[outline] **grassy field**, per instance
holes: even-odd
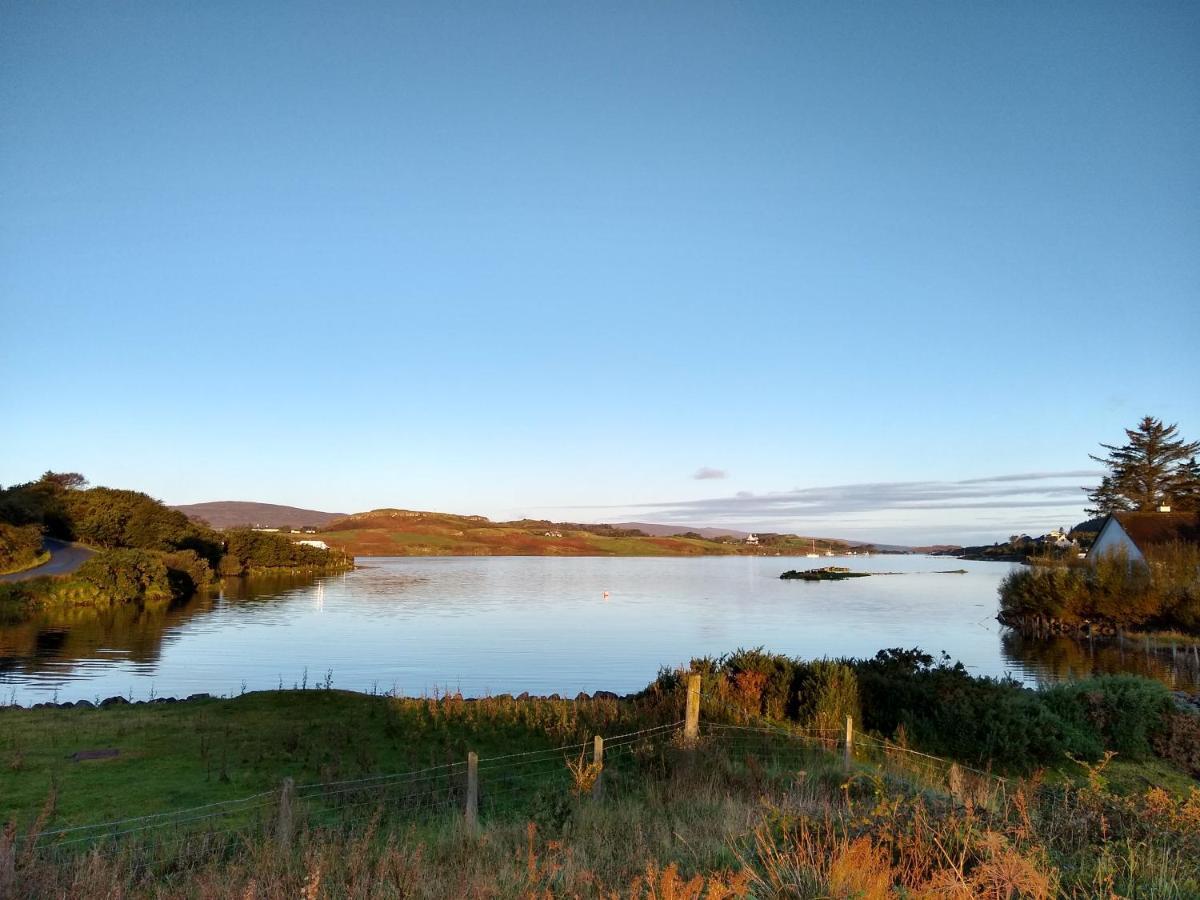
[[[0,709],[0,821],[15,817],[22,822],[37,815],[52,788],[56,793],[56,823],[70,824],[158,812],[238,797],[277,787],[285,776],[300,782],[331,781],[464,761],[469,749],[486,756],[542,749],[591,739],[593,734],[635,730],[665,714],[641,704],[612,701],[528,701],[502,698],[468,701],[449,697],[438,700],[405,700],[318,688],[252,693],[229,700],[211,699],[177,703],[143,703],[91,709]],[[99,750],[119,750],[114,757],[76,761],[76,754]]]
[[[722,720],[718,709],[704,709],[699,743],[686,747],[679,738],[682,696],[649,692],[638,699],[404,699],[314,689],[255,693],[232,699],[65,709],[0,709],[0,820],[13,822],[0,838],[0,893],[7,845],[14,863],[13,896],[299,897],[861,897],[1200,897],[1200,787],[1161,761],[1097,763],[1006,781],[945,764],[865,735],[848,770],[834,737]],[[224,819],[156,819],[29,840],[25,835],[239,799],[255,800]],[[468,830],[461,812],[467,751],[480,755],[480,827]],[[592,734],[608,735],[601,795],[593,793],[588,762]],[[282,833],[280,783],[287,776],[298,786]],[[411,772],[402,780],[380,781],[378,775]]]

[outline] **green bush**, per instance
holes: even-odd
[[[0,522],[0,571],[26,566],[34,562],[41,551],[43,542],[41,525],[35,524],[20,526]]]
[[[162,555],[162,560],[167,569],[173,595],[180,598],[188,596],[212,583],[214,579],[214,573],[208,562],[193,550],[180,550]]]
[[[168,570],[161,555],[147,550],[121,549],[103,551],[88,559],[77,571],[76,578],[94,587],[105,597],[115,602],[127,602],[170,597],[172,592]]]
[[[1080,729],[1090,727],[1103,747],[1131,758],[1147,757],[1153,753],[1152,738],[1166,726],[1166,718],[1173,706],[1171,695],[1164,685],[1156,681],[1131,675],[1106,675],[1085,680],[1058,685],[1044,689],[1039,693],[1044,702],[1062,718],[1070,720]]]
[[[646,692],[663,698],[682,693],[687,672],[701,674],[706,715],[727,716],[738,722],[758,716],[795,722],[809,728],[839,730],[850,715],[860,729],[895,739],[902,732],[914,747],[929,753],[1014,772],[1064,764],[1068,756],[1094,761],[1110,749],[1133,758],[1171,749],[1171,759],[1188,757],[1188,748],[1176,745],[1189,734],[1186,723],[1176,729],[1181,737],[1163,739],[1171,707],[1169,691],[1158,682],[1134,676],[1107,676],[1035,691],[1013,680],[973,676],[960,664],[916,650],[889,649],[868,660],[796,660],[758,648],[693,660],[687,670],[663,670]]]
[[[796,667],[794,695],[797,703],[796,717],[805,727],[820,731],[837,731],[843,729],[847,716],[860,723],[863,719],[860,701],[857,674],[851,666],[843,662],[824,660],[817,660]]]

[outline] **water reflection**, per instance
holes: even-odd
[[[946,561],[912,557],[876,557],[834,561],[879,576],[834,583],[782,582],[777,575],[797,560],[739,557],[688,559],[515,558],[427,558],[373,559],[354,572],[328,577],[287,576],[227,582],[222,591],[175,604],[43,610],[27,620],[0,625],[0,701],[83,700],[118,694],[140,698],[201,692],[225,694],[315,681],[331,672],[334,686],[358,690],[393,689],[412,694],[451,687],[470,695],[525,691],[571,695],[581,690],[637,691],[650,681],[660,666],[750,645],[802,657],[869,656],[886,647],[921,647],[931,652],[945,651],[976,675],[1013,675],[1031,684],[1118,670],[1152,675],[1177,688],[1200,685],[1196,654],[1145,653],[1145,647],[1026,638],[1006,632],[995,621],[998,583],[1010,567],[1002,563],[966,563],[967,574],[939,574]]]
[[[1194,691],[1200,688],[1200,659],[1195,646],[1152,647],[1139,640],[1099,640],[1076,641],[1063,637],[1038,638],[1023,636],[1013,632],[1006,632],[1001,635],[1004,655],[1036,675],[1041,683],[1080,679],[1103,674],[1132,673],[1158,679],[1173,689]]]

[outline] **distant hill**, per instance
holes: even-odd
[[[760,535],[758,544],[746,544],[746,533],[714,528],[702,529],[715,537],[733,537],[728,542],[702,536],[680,536],[687,532],[702,535],[701,529],[640,523],[592,524],[526,519],[509,522],[494,522],[484,517],[399,509],[379,509],[343,517],[326,525],[319,536],[331,546],[359,556],[470,555],[639,556],[760,555],[803,556],[813,550],[813,538],[790,535]],[[816,550],[838,553],[852,547],[850,542],[816,538]]]
[[[213,502],[171,506],[171,508],[182,512],[190,518],[203,521],[217,529],[245,526],[275,527],[286,526],[302,527],[309,526],[320,528],[337,519],[344,517],[345,513],[333,513],[273,504],[238,501],[217,501]]]

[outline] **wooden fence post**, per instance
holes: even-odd
[[[281,848],[290,848],[293,831],[293,809],[295,785],[294,781],[290,776],[282,781],[276,827],[276,841]]]
[[[593,745],[593,766],[598,770],[591,791],[593,799],[600,799],[603,795],[603,772],[604,740],[602,736],[595,735]]]
[[[465,817],[468,828],[472,830],[476,829],[478,824],[479,783],[478,778],[478,755],[472,750],[468,753],[467,768],[467,786],[465,804]]]
[[[15,875],[16,847],[16,820],[10,820],[0,832],[0,900],[8,900],[15,897],[16,886]]]
[[[847,772],[851,770],[853,759],[853,744],[854,736],[853,721],[852,717],[847,716],[846,721],[845,737],[844,756],[844,767]]]
[[[701,677],[698,673],[689,676],[687,691],[686,713],[684,735],[685,742],[690,745],[697,741],[699,733],[700,689]]]

